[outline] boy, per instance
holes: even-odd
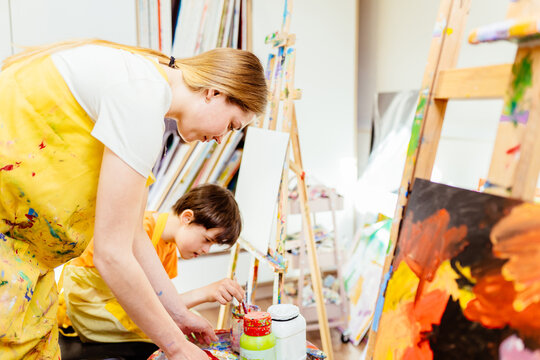
[[[194,188],[180,198],[174,206],[172,214],[151,212],[145,212],[143,225],[156,250],[165,270],[171,279],[177,276],[177,248],[182,259],[191,259],[209,252],[212,245],[217,244],[234,245],[241,231],[241,219],[238,206],[231,192],[217,185],[206,184]],[[72,326],[82,341],[113,343],[139,341],[150,342],[147,336],[131,321],[99,274],[93,263],[93,241],[80,257],[74,259],[65,265],[63,272],[63,292],[58,313],[60,327]],[[209,285],[181,294],[182,301],[189,308],[205,302],[217,301],[221,304],[227,304],[234,297],[241,301],[244,297],[244,291],[236,281],[227,278]],[[62,288],[62,279],[58,286]]]

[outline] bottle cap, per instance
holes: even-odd
[[[250,312],[244,316],[244,334],[251,336],[263,336],[271,334],[271,324],[272,322],[270,314],[266,312],[260,312],[256,311],[254,312]]]
[[[291,304],[276,304],[268,307],[268,313],[270,314],[273,321],[286,321],[291,320],[295,318],[299,315],[299,309],[297,305]]]

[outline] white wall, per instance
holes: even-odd
[[[328,186],[337,188],[340,193],[347,195],[356,177],[356,121],[355,117],[356,55],[356,0],[343,0],[332,2],[325,0],[295,0],[293,10],[290,31],[296,35],[296,47],[297,51],[295,81],[295,87],[302,89],[302,99],[296,102],[300,141],[304,168],[310,182],[319,182]],[[253,38],[254,52],[265,65],[271,48],[263,43],[265,36],[280,29],[284,1],[253,0]],[[339,217],[340,229],[344,236],[352,236],[352,211],[346,211]]]
[[[5,50],[11,41],[4,30],[4,26],[10,24],[9,15],[11,15],[11,26],[13,45],[18,46],[26,46],[39,45],[69,39],[95,37],[132,45],[137,45],[136,29],[135,0],[117,0],[113,1],[101,0],[49,0],[45,1],[27,0],[0,0],[0,7],[0,60],[12,53]],[[21,48],[14,48],[15,52],[20,52]],[[11,7],[11,14],[9,14],[8,7],[9,3]]]
[[[354,139],[355,119],[355,82],[356,0],[343,0],[332,2],[324,0],[295,0],[290,31],[296,34],[297,40],[296,46],[297,50],[295,85],[303,91],[302,99],[296,102],[301,146],[304,165],[306,172],[327,185],[344,189],[350,180],[348,170],[342,168],[343,164],[354,158],[355,146]],[[254,51],[264,63],[271,48],[264,44],[264,37],[280,28],[282,16],[283,1],[254,0],[253,12],[254,30]]]
[[[7,0],[1,0],[0,3],[0,60],[12,54],[11,49],[11,29],[10,8],[9,10],[10,2]]]
[[[367,54],[374,59],[375,66],[372,70],[376,72],[376,91],[383,92],[416,89],[420,88],[439,4],[439,1],[429,0],[369,0],[372,5],[371,10],[377,21],[373,35],[377,40],[376,51]],[[476,189],[480,177],[486,177],[503,100],[491,100],[489,101],[452,101],[448,106],[436,160],[433,180],[465,188]],[[458,66],[463,67],[477,66],[513,62],[516,46],[511,43],[503,42],[473,46],[468,44],[465,36],[462,43]],[[473,28],[503,20],[506,14],[508,1],[474,0],[472,4],[465,32],[467,36]]]

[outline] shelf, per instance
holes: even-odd
[[[330,204],[330,198],[316,198],[308,201],[311,213],[324,212],[331,211]],[[289,199],[288,203],[290,208],[288,208],[289,214],[301,214],[300,199]],[[344,200],[343,196],[338,195],[334,204],[335,210],[343,210],[344,206]]]
[[[331,249],[325,249],[323,250],[317,249],[317,253],[319,265],[322,270],[328,267],[333,266],[335,270],[338,266],[335,263],[334,251]],[[288,266],[290,270],[295,269],[295,270],[299,268],[299,255],[294,255],[290,253],[286,253],[285,257],[288,261]],[[341,260],[345,259],[346,252],[342,248],[339,253],[339,259]],[[305,269],[309,270],[309,266],[306,262]],[[306,261],[309,261],[307,256],[305,256]]]
[[[289,269],[287,273],[284,275],[286,276],[285,281],[296,281],[299,276],[300,272],[299,269]],[[320,267],[321,274],[322,273],[336,273],[337,271],[337,266],[333,265],[328,265],[330,266]],[[309,268],[306,268],[304,272],[304,277],[308,277],[310,276],[310,272]]]
[[[345,326],[346,324],[346,314],[343,314],[342,309],[340,304],[325,303],[328,321],[330,327]],[[308,331],[318,329],[318,318],[316,304],[312,304],[307,306],[303,306],[299,308],[302,315],[306,320],[306,330]]]

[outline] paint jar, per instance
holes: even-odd
[[[267,312],[271,315],[272,321],[272,331],[276,338],[276,359],[299,360],[305,360],[307,356],[306,353],[306,319],[301,315],[297,306],[292,304],[277,304],[269,307]]]
[[[250,312],[244,316],[244,332],[240,339],[240,360],[276,360],[276,355],[275,351],[276,339],[272,331],[272,322],[270,314],[266,312]]]
[[[231,346],[232,350],[238,353],[240,352],[240,338],[243,333],[244,322],[243,319],[245,314],[241,305],[232,307],[231,332]],[[256,305],[246,305],[248,313],[254,311],[260,311],[260,308]]]

